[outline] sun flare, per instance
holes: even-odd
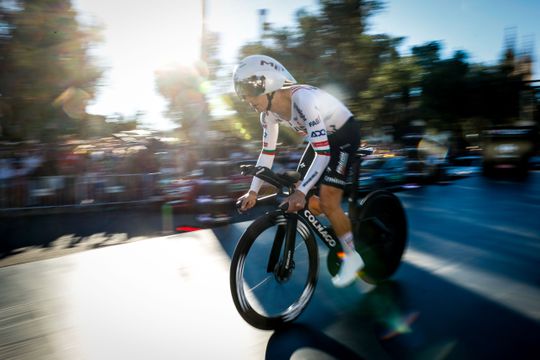
[[[173,64],[190,65],[196,62],[200,55],[198,39],[193,37],[181,36],[176,37],[172,36],[168,38],[161,36],[158,40],[151,38],[146,39],[141,45],[139,56],[135,59],[133,65],[141,69],[147,69],[154,71],[160,68]]]

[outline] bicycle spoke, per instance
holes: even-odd
[[[294,267],[285,279],[281,282],[274,273],[275,268],[268,274],[261,264],[265,264],[263,254],[268,254],[270,250],[270,243],[266,241],[264,235],[261,242],[257,241],[246,258],[244,265],[244,290],[252,299],[252,305],[257,312],[261,312],[268,316],[274,316],[286,311],[301,295],[304,289],[308,274],[308,255],[305,244],[300,237],[295,243]],[[280,261],[276,258],[276,265]]]
[[[289,268],[282,268],[285,245],[284,234],[286,218],[278,212],[266,214],[255,221],[240,240],[232,260],[231,269],[231,288],[236,307],[244,319],[254,326],[263,329],[270,329],[280,324],[291,321],[298,317],[312,297],[317,279],[318,257],[316,241],[302,223],[288,234],[294,237],[293,249],[292,256],[288,260]]]
[[[252,292],[265,283],[269,281],[272,277],[273,276],[267,276],[267,277],[254,286],[253,287],[249,287],[246,289],[250,292]]]

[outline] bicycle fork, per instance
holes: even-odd
[[[267,272],[269,273],[273,272],[279,282],[286,281],[294,268],[294,255],[297,223],[298,219],[296,214],[291,214],[285,225],[278,225],[267,266]],[[280,259],[280,254],[281,256],[281,262]]]

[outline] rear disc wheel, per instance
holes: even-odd
[[[399,198],[391,192],[383,190],[370,193],[360,202],[358,214],[354,227],[355,243],[358,251],[364,260],[365,266],[359,274],[364,281],[375,284],[387,279],[395,273],[399,266],[406,247],[407,237],[407,221],[405,212]]]

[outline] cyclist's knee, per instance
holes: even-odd
[[[337,206],[334,201],[321,201],[320,204],[320,208],[322,212],[326,214],[330,214],[334,213],[339,210],[341,210],[341,206]]]
[[[317,216],[319,215],[323,212],[321,207],[320,200],[319,196],[315,195],[309,197],[308,206],[308,208],[313,215]]]

